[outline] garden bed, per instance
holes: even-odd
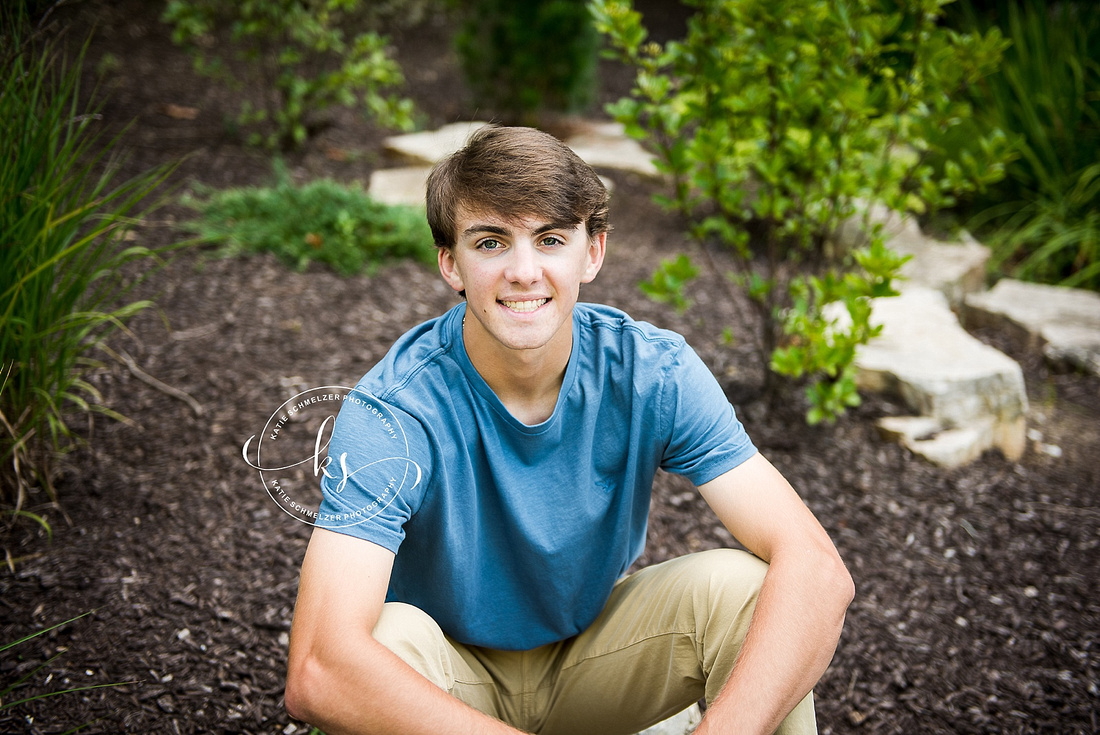
[[[244,443],[295,389],[354,382],[404,330],[456,303],[438,275],[420,265],[401,264],[347,279],[319,267],[293,273],[269,256],[221,260],[208,250],[189,250],[142,286],[159,304],[130,324],[135,336],[112,341],[134,357],[140,373],[116,362],[94,377],[109,405],[134,423],[96,422],[85,429],[92,446],[71,456],[60,485],[61,509],[34,507],[53,527],[52,542],[34,525],[16,525],[0,538],[14,563],[0,574],[0,641],[11,641],[84,612],[92,614],[5,653],[0,662],[0,686],[60,653],[17,694],[25,696],[79,686],[127,682],[121,686],[55,697],[0,711],[0,731],[46,733],[91,723],[83,732],[300,733],[281,706],[287,642],[301,561],[310,530],[280,512],[240,454]],[[730,297],[722,275],[706,274],[690,289],[694,304],[681,315],[647,300],[635,286],[661,258],[693,250],[676,221],[651,202],[657,183],[607,171],[615,183],[607,264],[581,299],[601,301],[684,334],[718,376],[762,451],[784,472],[828,530],[855,577],[857,592],[836,657],[816,690],[821,733],[1082,733],[1098,731],[1100,515],[1100,379],[1050,372],[1040,358],[996,333],[977,334],[1022,362],[1031,401],[1029,423],[1061,456],[1031,449],[1016,463],[991,452],[966,468],[940,470],[877,437],[873,419],[905,409],[874,397],[834,426],[808,427],[798,406],[769,411],[752,399],[763,374],[753,360],[751,307]],[[191,73],[187,58],[171,46],[150,2],[87,2],[67,10],[74,31],[99,21],[89,67],[109,65],[107,125],[136,119],[125,135],[134,170],[187,154],[173,180],[220,186],[267,183],[271,168],[264,156],[239,144],[222,123],[229,97]],[[461,85],[441,22],[430,20],[395,37],[413,96],[434,125],[477,116],[455,92]],[[664,474],[656,483],[645,564],[733,542],[689,486]],[[372,169],[387,163],[379,131],[342,112],[304,151],[287,159],[295,176],[365,181]],[[163,245],[181,236],[169,224],[188,213],[172,204],[139,231],[142,237]],[[604,98],[624,93],[630,78],[605,66]],[[142,372],[195,398],[202,412],[142,379]],[[195,119],[181,118],[173,105],[198,109]]]

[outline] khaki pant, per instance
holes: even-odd
[[[730,674],[748,626],[767,564],[747,553],[726,548],[689,555],[643,569],[618,582],[603,612],[587,630],[573,638],[527,651],[501,651],[460,644],[447,637],[429,616],[411,605],[386,603],[374,636],[432,682],[466,703],[520,729],[542,735],[629,735],[679,712],[705,696],[708,703],[713,701]],[[780,726],[779,733],[817,733],[811,692]]]

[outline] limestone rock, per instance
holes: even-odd
[[[622,125],[617,123],[592,124],[586,129],[569,137],[565,142],[576,152],[579,157],[593,167],[611,168],[628,171],[655,178],[661,176],[654,162],[654,157],[636,141],[626,136]]]
[[[960,307],[967,294],[976,293],[984,288],[986,267],[991,254],[989,249],[964,232],[959,242],[940,241],[924,234],[915,219],[909,215],[904,216],[880,204],[871,205],[865,224],[863,215],[856,215],[843,222],[834,235],[834,239],[845,248],[860,247],[867,242],[866,228],[881,225],[886,244],[900,254],[911,256],[900,272],[905,280],[900,284],[903,289],[907,282],[934,288],[942,292],[953,307]]]
[[[952,466],[971,460],[986,449],[999,448],[1010,460],[1020,457],[1025,445],[1027,401],[1022,372],[1017,364],[1002,353],[976,340],[963,330],[942,293],[928,287],[910,286],[897,297],[875,300],[872,322],[883,325],[883,334],[859,350],[856,362],[860,389],[895,394],[920,416],[934,419],[938,425],[925,424],[921,430],[905,440],[906,445],[936,463]]]
[[[367,194],[377,201],[392,205],[425,206],[427,178],[432,168],[424,166],[414,166],[401,168],[376,170],[371,175]],[[601,175],[600,180],[610,192],[614,183]]]
[[[420,166],[394,169],[375,170],[371,175],[368,190],[369,197],[386,204],[395,205],[425,206],[426,179],[432,168]]]
[[[905,417],[885,417],[877,422],[877,427],[884,438],[898,442],[913,452],[940,466],[951,467],[961,466],[978,458],[984,450],[997,445],[993,421],[979,421],[962,428],[947,428],[941,420],[925,416],[909,416]]]
[[[953,308],[961,306],[967,295],[981,291],[984,287],[987,264],[991,255],[989,248],[979,243],[966,233],[961,242],[946,242],[924,237],[923,241],[912,241],[905,238],[896,238],[888,243],[893,250],[912,257],[902,268],[901,275],[909,282],[934,288],[945,295]]]
[[[907,416],[899,417],[891,416],[880,419],[877,423],[877,427],[884,438],[908,444],[912,442],[926,440],[943,431],[944,427],[941,421],[933,417],[919,416]]]
[[[431,166],[463,147],[468,139],[475,131],[488,124],[482,121],[452,123],[432,131],[425,131],[389,137],[384,142],[387,149],[400,154],[418,163]]]
[[[866,245],[868,241],[867,230],[881,225],[883,235],[887,242],[898,240],[906,242],[914,242],[924,237],[914,217],[901,214],[879,203],[874,204],[868,209],[864,201],[855,201],[857,213],[840,224],[832,239],[847,250]]]
[[[635,141],[626,136],[621,125],[614,123],[589,124],[565,141],[581,158],[594,167],[610,168],[635,172],[650,177],[661,176],[655,165],[653,156]],[[418,164],[431,166],[461,148],[472,134],[489,123],[481,121],[451,123],[438,129],[389,137],[384,142],[387,149],[403,156]]]
[[[878,422],[879,432],[940,466],[959,466],[975,459],[986,449],[999,448],[1009,459],[1019,458],[1025,447],[1027,400],[1021,369],[1013,360],[965,333],[952,310],[983,288],[990,251],[967,234],[957,244],[926,237],[915,220],[877,204],[845,222],[833,236],[840,245],[851,248],[865,244],[867,228],[881,226],[887,246],[911,259],[902,267],[901,296],[875,300],[872,321],[884,325],[884,334],[859,350],[856,362],[860,389],[895,394],[919,415],[910,417],[887,417]]]
[[[1055,363],[1067,364],[1100,376],[1100,294],[1088,291],[1002,279],[989,292],[967,296],[965,316],[968,322],[1012,329],[1025,334],[1034,347],[1041,348],[1047,359]]]

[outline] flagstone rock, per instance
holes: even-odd
[[[944,293],[952,307],[959,308],[968,294],[980,292],[985,286],[986,269],[991,253],[990,249],[977,241],[967,232],[963,232],[958,242],[942,241],[925,235],[913,216],[899,214],[879,203],[871,207],[865,224],[862,214],[855,216],[843,222],[834,235],[836,241],[847,248],[860,247],[867,242],[866,228],[881,225],[885,244],[900,254],[910,257],[900,271],[904,281],[899,284],[903,289],[906,282],[932,287]]]
[[[413,166],[404,168],[380,169],[372,172],[368,188],[368,195],[377,201],[388,204],[425,207],[426,182],[432,168],[425,166]],[[614,182],[603,176],[599,176],[601,181],[610,192],[614,189]]]
[[[569,137],[565,141],[581,159],[596,168],[609,168],[637,173],[650,178],[657,178],[662,175],[656,166],[654,156],[643,148],[637,141],[626,136],[622,125],[618,123],[601,123],[590,125],[580,132]]]
[[[902,295],[874,301],[872,322],[885,325],[883,334],[857,351],[857,382],[862,391],[895,394],[919,415],[882,418],[878,423],[879,432],[939,466],[958,466],[974,460],[987,450],[997,448],[1010,459],[1018,458],[1025,448],[1027,401],[1021,368],[1004,354],[976,340],[965,331],[952,309],[961,309],[969,296],[983,290],[990,251],[965,232],[959,242],[943,242],[925,235],[915,220],[876,203],[865,213],[845,221],[833,236],[844,247],[859,247],[867,242],[867,228],[881,226],[887,246],[908,257],[897,286]]]
[[[629,171],[651,177],[660,177],[653,156],[636,141],[626,136],[621,125],[617,123],[595,123],[586,125],[565,141],[581,158],[594,167]],[[461,148],[472,134],[489,123],[481,121],[448,124],[435,130],[392,136],[384,141],[386,148],[407,158],[417,164],[431,166]]]
[[[902,432],[896,418],[880,421],[880,430],[899,437],[908,448],[938,464],[952,467],[974,459],[987,449],[998,448],[1009,460],[1020,457],[1025,446],[1026,416],[1028,407],[1022,371],[1014,360],[973,338],[961,326],[943,294],[929,287],[909,286],[900,296],[875,300],[871,321],[884,326],[882,334],[858,351],[856,363],[858,369],[857,382],[861,389],[895,395],[926,420]]]
[[[389,205],[425,206],[426,181],[431,169],[430,167],[418,166],[393,169],[383,169],[372,172],[368,189],[369,196],[375,200]]]
[[[873,204],[868,208],[865,201],[858,199],[855,203],[857,213],[841,223],[831,238],[848,250],[866,245],[869,239],[867,233],[870,228],[881,226],[883,235],[887,242],[897,239],[905,241],[920,240],[924,236],[915,218],[897,212],[882,204]]]
[[[952,307],[957,308],[961,306],[968,294],[976,293],[984,289],[987,266],[991,253],[990,249],[976,241],[966,232],[960,242],[946,242],[928,238],[918,241],[899,237],[889,242],[890,247],[901,254],[912,256],[903,266],[900,275],[909,282],[931,287],[943,293]]]
[[[1100,376],[1100,294],[1083,290],[1029,283],[1011,279],[1002,279],[989,291],[967,297],[965,315],[968,324],[985,325],[1012,330],[1025,336],[1034,348],[1040,349],[1051,363],[1068,365]]]
[[[406,157],[412,161],[422,165],[431,166],[455,152],[464,146],[468,138],[475,132],[489,123],[482,121],[451,123],[435,130],[393,136],[385,139],[384,144],[387,149]]]
[[[925,416],[907,416],[903,417],[886,417],[877,421],[877,427],[884,438],[898,442],[914,453],[940,466],[957,467],[977,459],[984,450],[996,446],[993,421],[985,420],[963,428],[946,428],[941,420]]]

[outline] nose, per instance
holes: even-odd
[[[511,254],[505,276],[510,282],[527,285],[537,282],[541,277],[541,266],[539,262],[539,253],[533,243],[527,242],[519,242],[514,245]]]

